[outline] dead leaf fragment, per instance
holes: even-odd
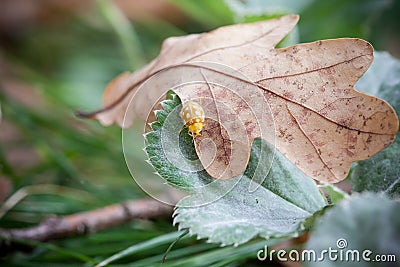
[[[298,16],[293,15],[267,21],[223,27],[208,33],[169,38],[164,42],[159,56],[141,70],[131,75],[124,74],[109,86],[105,94],[106,108],[86,115],[97,119],[106,126],[114,122],[127,128],[137,117],[146,119],[152,108],[166,91],[173,88],[183,102],[195,99],[205,99],[206,121],[202,136],[196,139],[196,150],[203,165],[211,176],[221,179],[228,179],[243,173],[248,161],[251,145],[254,138],[261,137],[275,145],[277,149],[309,176],[319,181],[336,182],[343,180],[347,175],[351,162],[368,158],[392,143],[398,130],[398,119],[392,107],[382,100],[356,91],[353,87],[356,82],[368,68],[373,58],[373,47],[366,41],[348,38],[320,41],[279,49],[273,47],[297,24]],[[129,112],[125,112],[134,95],[136,100],[130,106]],[[215,63],[224,64],[224,69]]]

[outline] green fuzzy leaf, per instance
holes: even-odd
[[[222,243],[222,245],[236,245],[244,243],[256,236],[267,238],[296,236],[302,229],[302,222],[327,204],[313,180],[305,175],[283,156],[271,145],[260,139],[256,139],[253,143],[249,163],[244,174],[227,181],[217,180],[209,176],[200,163],[196,154],[192,138],[188,134],[179,115],[181,108],[180,99],[175,95],[171,95],[161,105],[167,107],[169,111],[156,112],[164,115],[156,117],[162,120],[153,128],[153,132],[146,134],[146,151],[149,157],[149,161],[160,175],[170,184],[191,194],[180,201],[175,212],[174,223],[178,223],[180,229],[189,228],[191,234],[196,234],[200,238],[207,238],[211,242]],[[262,181],[261,185],[255,184],[254,181]]]
[[[390,146],[378,154],[367,160],[358,162],[352,172],[351,176],[353,187],[353,191],[359,192],[366,191],[372,191],[376,192],[383,191],[393,198],[400,198],[400,133],[397,134],[395,142]],[[395,109],[398,117],[400,113],[400,61],[392,57],[387,53],[383,52],[376,52],[374,61],[372,65],[362,78],[357,82],[356,87],[358,90],[381,98],[389,102]]]
[[[331,184],[325,184],[320,187],[325,191],[326,195],[327,193],[327,198],[329,199],[329,203],[334,204],[335,204],[344,199],[348,197],[348,194],[339,188]]]
[[[246,242],[256,236],[267,238],[295,237],[303,229],[301,225],[303,221],[325,206],[325,201],[313,180],[303,174],[293,165],[270,145],[260,139],[256,139],[253,144],[250,160],[245,174],[227,181],[221,181],[214,185],[213,190],[205,191],[201,194],[193,194],[181,200],[178,204],[175,214],[174,223],[179,223],[179,229],[189,228],[191,234],[197,234],[199,238],[208,238],[208,242],[216,242],[225,245],[238,245]],[[259,188],[253,192],[248,191],[251,184],[251,175],[254,167],[260,159],[260,146],[266,154],[276,153],[270,172],[263,172],[267,177]],[[227,194],[215,201],[220,192],[228,192]],[[197,203],[206,202],[208,197],[210,203],[196,207]]]
[[[322,251],[331,249],[338,251],[330,253],[334,256],[336,255],[338,259],[329,258],[329,253],[325,253],[323,260],[307,260],[305,265],[310,267],[317,266],[333,267],[346,266],[397,266],[400,259],[400,202],[388,199],[384,194],[364,193],[362,194],[356,194],[351,197],[344,200],[334,207],[326,212],[324,216],[320,219],[307,244],[306,249],[314,251],[317,259],[322,256]],[[379,263],[375,261],[375,256],[378,255],[394,255],[397,261],[395,262],[385,262]],[[367,256],[372,260],[369,262],[362,259],[362,253],[366,250],[370,250],[371,254]],[[359,261],[351,260],[359,254]],[[342,254],[342,260],[339,259]]]
[[[198,160],[191,137],[187,134],[187,129],[183,128],[183,122],[179,116],[179,112],[181,108],[181,102],[176,94],[169,94],[166,100],[160,104],[168,109],[164,111],[156,111],[156,117],[160,120],[151,124],[152,131],[145,135],[146,150],[151,164],[156,170],[168,183],[185,191],[192,192],[197,188],[209,183],[213,180],[204,170],[197,171],[195,164],[190,164],[194,161]],[[168,126],[163,125],[168,117]],[[182,165],[177,166],[177,162],[181,163]]]

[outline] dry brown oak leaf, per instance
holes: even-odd
[[[203,99],[207,119],[201,136],[195,139],[196,150],[201,162],[209,174],[215,178],[228,179],[243,173],[248,162],[252,140],[260,136],[275,145],[277,149],[306,174],[316,180],[334,183],[342,180],[347,176],[351,162],[369,158],[392,143],[398,130],[398,119],[392,107],[383,100],[358,92],[352,87],[368,68],[373,59],[373,48],[369,43],[360,39],[347,38],[327,40],[295,45],[287,48],[275,49],[275,45],[294,27],[299,18],[296,14],[276,19],[254,23],[222,27],[208,33],[169,38],[164,42],[159,56],[143,68],[133,74],[125,73],[113,80],[104,93],[105,109],[81,115],[97,119],[104,125],[115,123],[127,128],[137,117],[145,119],[164,93],[172,87],[183,102],[199,98]],[[230,67],[222,68],[204,62],[220,63]],[[190,81],[202,81],[202,83],[190,83]]]

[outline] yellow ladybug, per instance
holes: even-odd
[[[201,135],[200,133],[202,130],[205,117],[204,111],[200,104],[197,103],[192,101],[185,102],[180,113],[180,115],[185,124],[188,128],[188,134],[194,138]]]

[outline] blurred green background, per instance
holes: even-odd
[[[389,51],[392,55],[400,57],[400,0],[337,0],[327,1],[305,0],[292,1],[252,0],[97,0],[80,1],[42,0],[1,0],[0,5],[0,97],[2,119],[0,126],[0,203],[22,188],[27,196],[0,218],[0,227],[7,228],[25,227],[35,225],[51,214],[64,215],[92,209],[127,200],[147,197],[133,181],[125,164],[121,142],[121,130],[117,126],[103,127],[94,121],[75,118],[75,110],[92,111],[102,106],[101,94],[106,85],[113,77],[126,70],[134,71],[158,55],[162,41],[168,37],[208,31],[223,25],[261,20],[293,13],[302,15],[298,26],[282,45],[339,37],[359,37],[371,42],[377,50]],[[100,233],[51,242],[54,246],[37,245],[31,254],[15,253],[1,260],[8,266],[75,266],[83,264],[89,266],[129,246],[156,238],[166,237],[151,244],[147,248],[121,260],[118,266],[149,266],[160,262],[163,253],[176,236],[167,234],[176,230],[166,218],[153,221],[138,220]],[[254,242],[237,248],[223,248],[187,237],[175,247],[166,263],[178,266],[243,266],[266,265],[255,260]],[[143,143],[140,134],[142,125],[138,124],[135,140],[139,152]],[[149,168],[137,169],[139,175],[150,175]],[[142,160],[142,154],[138,153],[138,160]]]

